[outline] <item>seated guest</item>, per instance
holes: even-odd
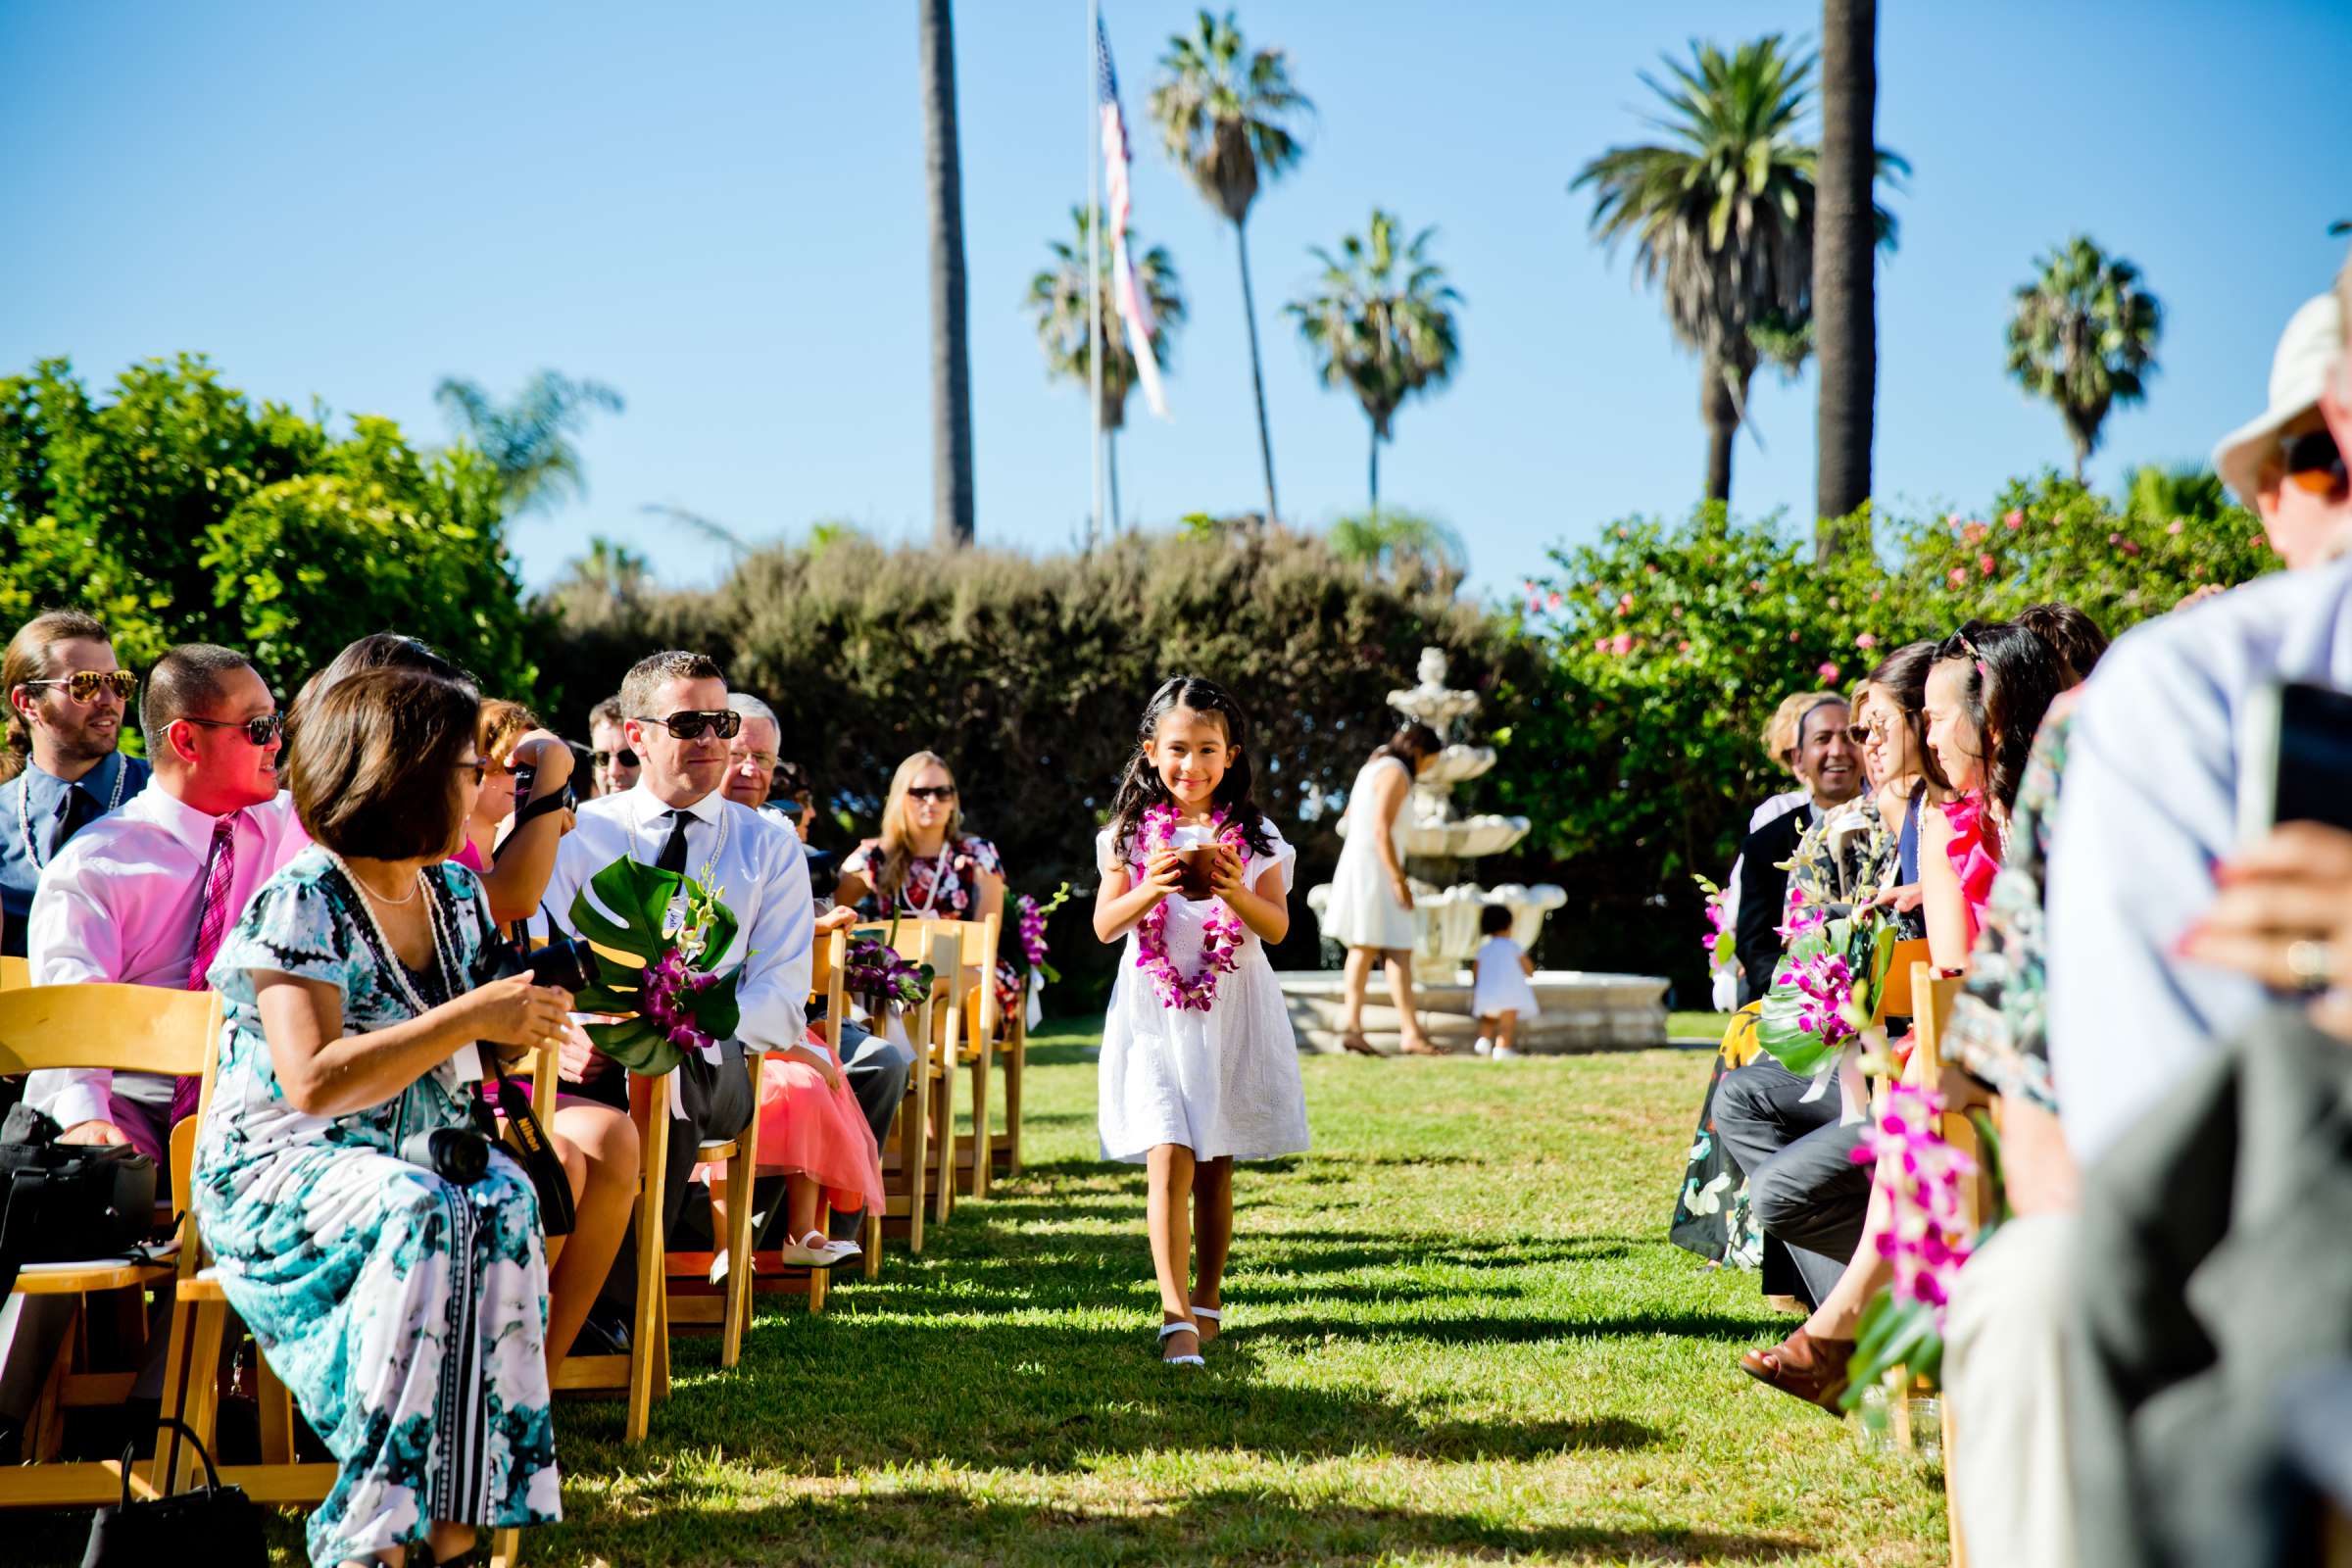
[[[817,848],[810,842],[816,813],[812,786],[806,768],[796,760],[780,760],[770,786],[770,798],[765,809],[789,820],[804,844],[813,887],[818,890],[819,910],[833,906],[832,893],[839,883],[839,855]]]
[[[1799,693],[1784,698],[1767,724],[1761,738],[1764,751],[1778,767],[1793,772],[1798,722],[1805,711],[1820,698],[1836,695],[1829,693]],[[1808,800],[1808,790],[1800,784],[1767,798],[1753,809],[1742,835],[1751,834]],[[1732,1011],[1741,1004],[1740,964],[1735,951],[1734,958],[1711,971],[1712,1000],[1718,1011]],[[1735,916],[1740,905],[1742,862],[1737,855],[1724,884],[1724,907]]]
[[[502,927],[528,919],[535,911],[552,873],[558,842],[572,827],[573,815],[566,804],[572,766],[569,749],[521,705],[491,698],[482,704],[476,743],[484,762],[484,781],[467,818],[466,846],[455,858],[478,875],[496,919]],[[533,774],[527,796],[517,792],[517,769],[530,769]]]
[[[41,869],[79,829],[137,795],[151,776],[148,762],[120,754],[121,729],[137,678],[118,664],[105,625],[82,612],[63,610],[44,612],[21,627],[0,659],[0,680],[9,701],[4,748],[0,748],[0,955],[26,956],[25,924]]]
[[[1741,850],[1741,889],[1735,936],[1742,969],[1740,996],[1743,1006],[1764,997],[1783,950],[1779,930],[1786,916],[1789,862],[1806,829],[1831,809],[1855,798],[1861,787],[1860,761],[1847,733],[1850,708],[1837,693],[1811,693],[1790,731],[1788,763],[1807,790],[1806,799],[1749,835]],[[1815,1129],[1838,1119],[1835,1097],[1807,1096],[1810,1085],[1768,1055],[1761,1055],[1724,1075],[1714,1092],[1714,1123],[1720,1144],[1748,1178],[1753,1202],[1755,1177],[1767,1159]],[[1768,1296],[1793,1295],[1817,1277],[1825,1291],[1842,1258],[1809,1261],[1800,1249],[1814,1238],[1807,1232],[1784,1239],[1768,1226],[1763,1287]],[[1868,1185],[1833,1162],[1806,1186],[1851,1181],[1858,1194]]]
[[[863,842],[843,863],[835,898],[840,905],[871,904],[871,917],[980,921],[1004,914],[1005,871],[996,847],[988,840],[965,834],[955,780],[943,758],[920,751],[905,760],[895,772],[883,807],[880,837]],[[996,985],[1001,1020],[1008,1019],[1020,994],[1019,972],[1002,956],[997,963]],[[999,941],[1015,940],[1018,934],[1006,933]]]
[[[224,934],[296,843],[290,798],[278,794],[276,761],[282,745],[277,704],[259,674],[240,653],[209,645],[188,645],[169,651],[151,671],[141,717],[154,781],[118,811],[91,823],[43,871],[30,921],[30,975],[36,985],[104,982],[198,990]],[[27,1100],[60,1122],[64,1143],[130,1144],[156,1161],[160,1176],[169,1177],[169,1128],[194,1111],[198,1080],[94,1069],[36,1072],[27,1082]]]
[[[1950,792],[1926,742],[1925,686],[1938,644],[1925,640],[1894,651],[1865,677],[1856,705],[1854,734],[1859,734],[1879,816],[1895,841],[1895,867],[1882,900],[1904,911],[1915,911],[1920,902],[1920,848],[1923,817],[1932,808],[1942,806]],[[1900,934],[1913,937],[1924,933],[1904,928]]]
[[[622,793],[634,787],[640,774],[640,760],[624,738],[622,698],[614,695],[592,708],[589,724],[592,767],[590,799]]]
[[[2090,616],[2072,605],[2049,603],[2030,606],[2018,613],[2017,623],[2037,636],[2057,655],[2063,667],[2062,685],[2069,690],[2083,683],[2110,644],[2106,633]]]
[[[472,874],[450,864],[479,769],[472,688],[421,671],[381,668],[339,681],[302,707],[289,740],[292,802],[313,842],[257,892],[209,970],[229,1016],[214,1095],[196,1146],[194,1207],[225,1295],[342,1473],[308,1528],[311,1561],[321,1566],[394,1559],[419,1545],[444,1562],[470,1548],[476,1530],[551,1523],[561,1516],[543,1328],[547,1290],[540,1218],[530,1179],[500,1150],[470,1183],[419,1162],[426,1133],[470,1133],[476,1097],[458,1064],[469,1047],[543,1047],[564,1029],[569,996],[516,979],[476,982],[496,933]]]
[[[844,1018],[841,1022],[840,1067],[877,1147],[888,1140],[915,1061],[909,1047],[872,1033]],[[807,812],[804,808],[797,822],[774,811],[767,804],[780,767],[797,765],[779,763],[780,725],[771,708],[749,694],[729,693],[728,706],[742,715],[742,728],[731,744],[726,798],[760,811],[807,846]],[[762,1106],[784,1092],[786,1061],[773,1057],[763,1066]],[[822,898],[825,913],[817,917],[815,935],[855,922],[855,910],[842,909],[836,916],[830,898]],[[805,1084],[814,1064],[791,1062],[791,1081]],[[767,1161],[764,1110],[761,1171],[784,1168]],[[796,1222],[792,1237],[802,1237],[809,1227]],[[771,1095],[767,1076],[773,1073],[777,1086]]]
[[[1926,743],[1954,798],[1925,819],[1921,853],[1921,891],[1931,962],[1945,972],[1963,972],[1987,905],[2034,737],[2059,689],[2065,668],[2055,651],[2021,625],[1972,621],[1939,645],[1925,681]],[[1805,1323],[1778,1345],[1746,1351],[1740,1369],[1771,1386],[1834,1410],[1842,1394],[1861,1312],[1890,1275],[1873,1239],[1891,1221],[1891,1202],[1866,1166],[1847,1166],[1862,1178],[1858,1205],[1850,1177],[1834,1184],[1813,1181],[1819,1151],[1843,1143],[1842,1158],[1858,1144],[1858,1124],[1842,1123],[1843,1104],[1832,1103],[1830,1124],[1782,1152],[1752,1175],[1757,1215],[1769,1235],[1826,1234],[1835,1223],[1838,1268]]]
[[[741,727],[718,664],[704,655],[672,650],[641,661],[623,681],[621,740],[642,764],[635,787],[582,805],[574,831],[564,838],[533,931],[569,933],[573,900],[595,875],[625,856],[691,878],[718,896],[740,922],[723,963],[739,971],[737,1035],[678,1068],[678,1097],[686,1123],[671,1140],[664,1222],[672,1225],[685,1202],[699,1140],[722,1141],[740,1134],[756,1110],[745,1053],[788,1053],[831,1066],[830,1054],[806,1040],[806,1004],[811,970],[812,902],[796,836],[723,795],[730,742]],[[625,1109],[625,1074],[601,1054],[575,1044],[567,1047],[564,1076],[586,1097]]]
[[[2352,561],[2339,552],[2352,534],[2352,499],[2337,440],[2352,440],[2352,363],[2341,347],[2347,319],[2336,299],[2309,302],[2291,319],[2274,357],[2269,408],[2216,450],[2216,467],[2256,510],[2289,570],[2249,583],[2183,612],[2150,619],[2119,638],[2081,701],[2053,838],[2049,889],[2049,1060],[2069,1147],[2087,1168],[2115,1145],[2137,1116],[2263,1008],[2267,994],[2253,978],[2181,958],[2176,946],[2216,898],[2212,868],[2237,849],[2237,792],[2246,716],[2253,699],[2275,681],[2300,681],[2352,690]]]

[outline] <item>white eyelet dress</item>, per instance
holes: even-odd
[[[1378,757],[1361,768],[1348,795],[1345,839],[1321,921],[1321,936],[1344,947],[1408,952],[1416,946],[1414,915],[1397,901],[1376,843],[1382,829],[1376,818],[1371,784],[1382,768],[1410,768],[1397,757]],[[1401,866],[1411,805],[1408,799],[1387,829]]]
[[[1259,938],[1245,930],[1235,970],[1222,976],[1210,1010],[1163,1008],[1150,976],[1137,967],[1139,936],[1131,930],[1125,940],[1105,1021],[1099,1067],[1099,1126],[1102,1158],[1139,1164],[1156,1145],[1186,1146],[1199,1158],[1265,1159],[1305,1151],[1309,1140],[1296,1042],[1285,1003]],[[1189,976],[1199,969],[1203,926],[1217,900],[1191,901],[1179,895],[1168,900],[1167,951],[1179,973]],[[1295,879],[1296,852],[1268,822],[1272,856],[1245,855],[1245,881],[1253,888],[1266,869],[1279,865],[1286,898]],[[1097,837],[1097,868],[1107,876],[1119,860],[1107,828]]]

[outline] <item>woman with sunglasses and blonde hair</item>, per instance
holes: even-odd
[[[956,787],[945,760],[927,750],[906,758],[895,771],[882,811],[880,837],[866,841],[844,861],[835,895],[838,904],[856,906],[872,897],[876,914],[977,921],[1004,912],[1005,875],[997,849],[989,841],[964,834]]]

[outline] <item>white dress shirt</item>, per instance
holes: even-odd
[[[2103,657],[2078,707],[2052,835],[2048,888],[2048,1037],[2063,1124],[2078,1159],[2095,1159],[2200,1059],[2223,1046],[2266,1002],[2262,986],[2235,971],[2176,959],[2169,949],[2214,900],[2213,860],[2236,849],[2235,817],[2242,734],[2249,700],[2273,679],[2352,689],[2352,560],[2264,579],[2135,627]]]
[[[689,807],[687,874],[704,883],[736,917],[740,929],[718,968],[744,971],[736,994],[741,1016],[735,1036],[752,1052],[781,1051],[801,1045],[805,1037],[807,998],[812,971],[813,905],[801,843],[789,826],[726,798],[715,789]],[[671,830],[667,807],[642,782],[627,791],[581,804],[573,831],[562,840],[540,910],[531,921],[534,934],[548,935],[550,924],[567,936],[574,934],[569,913],[576,895],[595,875],[625,856],[652,865],[658,860]]]
[[[37,985],[100,982],[187,988],[216,819],[183,804],[159,784],[151,783],[118,811],[85,825],[42,870],[30,907],[27,936],[30,982]],[[299,827],[288,793],[233,813],[234,858],[223,933],[234,924],[253,895],[306,840]],[[109,1120],[113,1073],[102,1068],[35,1072],[27,1081],[26,1100],[68,1128],[87,1120]]]

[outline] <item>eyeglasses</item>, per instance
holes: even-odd
[[[623,748],[616,751],[596,751],[591,753],[592,767],[599,770],[607,770],[611,767],[633,768],[639,766],[639,759],[633,750]]]
[[[731,710],[682,710],[662,719],[640,714],[638,722],[662,724],[673,737],[683,740],[699,739],[708,733],[722,739],[731,739],[739,733],[743,715]]]
[[[473,786],[478,787],[484,782],[487,770],[485,762],[479,760],[469,761],[462,761],[455,764],[455,769],[462,777],[469,772]]]
[[[2321,496],[2334,495],[2347,484],[2347,466],[2330,431],[2321,428],[2282,439],[2280,447],[2280,459],[2285,480],[2308,493]]]
[[[63,686],[74,703],[85,705],[95,700],[102,690],[111,692],[119,700],[127,703],[137,690],[137,676],[130,671],[118,669],[113,671],[76,671],[68,677],[27,681],[22,684],[32,687]]]
[[[913,800],[944,803],[956,800],[957,792],[954,785],[940,786],[911,787],[906,791],[906,798]]]
[[[240,729],[251,745],[257,748],[265,748],[282,735],[284,722],[282,712],[273,711],[270,713],[239,720],[219,720],[183,715],[183,721],[200,726]]]
[[[762,769],[772,771],[777,765],[778,760],[775,754],[752,751],[731,754],[731,762],[738,765],[748,762],[754,764]]]

